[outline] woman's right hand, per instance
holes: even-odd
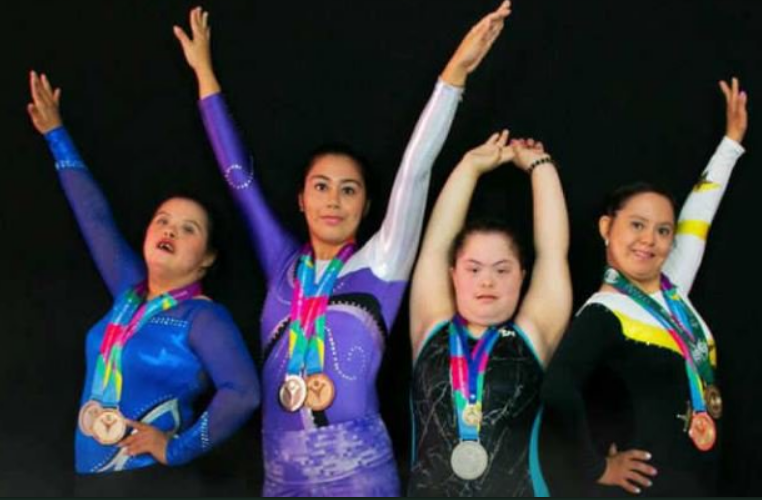
[[[471,150],[465,154],[461,163],[474,170],[478,176],[495,169],[499,166],[513,160],[514,156],[514,149],[508,146],[509,131],[503,130],[502,132],[493,134],[485,143]]]
[[[33,102],[28,104],[27,110],[34,126],[40,134],[44,135],[53,130],[63,125],[59,109],[59,105],[61,93],[61,89],[57,88],[54,90],[45,74],[39,75],[33,71],[30,74],[30,89]]]
[[[618,486],[632,494],[641,494],[641,488],[648,488],[652,486],[652,478],[656,476],[658,472],[655,468],[647,463],[652,457],[650,453],[639,450],[631,450],[623,452],[618,452],[616,445],[612,444],[609,450],[609,454],[606,460],[606,468],[604,473],[598,481],[598,483],[609,486]]]
[[[174,26],[174,32],[182,47],[187,63],[194,71],[198,80],[199,98],[202,99],[222,91],[213,69],[211,50],[211,29],[209,25],[209,13],[198,7],[190,11],[190,23],[192,38],[188,36],[184,30],[178,26]]]
[[[181,45],[188,65],[197,73],[212,70],[211,41],[211,29],[208,22],[209,14],[200,7],[196,7],[190,11],[189,22],[191,30],[192,38],[188,36],[184,30],[178,26],[174,26],[174,33]]]

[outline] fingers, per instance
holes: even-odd
[[[731,92],[730,88],[726,82],[724,81],[720,81],[719,84],[727,102],[729,103],[731,100]]]
[[[189,37],[183,29],[176,25],[173,30],[176,37],[183,47],[183,48],[188,47],[192,43]]]

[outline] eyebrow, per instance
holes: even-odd
[[[203,228],[200,223],[193,219],[186,219],[182,221],[185,223],[189,223],[196,226],[199,230],[203,232]],[[155,219],[160,216],[170,216],[172,215],[168,212],[164,211],[161,211],[157,212],[154,218]]]
[[[330,182],[333,182],[333,179],[327,176],[320,174],[310,175],[309,179],[310,181],[317,180],[322,180]],[[338,182],[341,184],[345,184],[350,183],[360,186],[364,185],[358,180],[354,179],[340,179]]]
[[[509,259],[504,259],[491,264],[486,264],[480,261],[473,259],[467,259],[466,263],[472,264],[483,265],[488,265],[493,267],[505,264],[513,264],[513,261]]]

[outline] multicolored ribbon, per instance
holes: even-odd
[[[201,284],[197,283],[163,294],[146,303],[147,282],[128,290],[118,297],[112,309],[111,316],[100,349],[91,390],[91,398],[108,407],[118,407],[122,395],[123,381],[122,355],[126,344],[147,322],[157,314],[169,310],[183,301],[202,294]]]
[[[307,376],[323,372],[325,353],[325,312],[338,275],[355,250],[354,242],[344,245],[330,262],[319,281],[315,282],[316,274],[314,252],[310,244],[304,246],[299,260],[290,316],[289,333],[289,360],[287,368],[287,375],[302,376],[302,372],[306,369]]]
[[[464,419],[464,412],[468,406],[474,406],[481,414],[483,406],[483,393],[485,374],[491,352],[500,336],[499,329],[493,326],[487,329],[477,343],[475,347],[471,350],[468,343],[469,336],[466,322],[460,315],[456,315],[449,324],[450,368],[453,397],[460,438],[463,441],[478,441],[481,424],[474,426],[469,425]]]
[[[701,323],[692,309],[686,305],[680,296],[677,289],[666,276],[662,275],[661,280],[661,290],[670,311],[666,310],[650,296],[630,282],[624,275],[612,268],[607,268],[605,276],[605,282],[631,298],[650,313],[670,334],[680,348],[686,363],[686,371],[689,383],[693,408],[697,412],[706,412],[706,404],[703,387],[715,384],[714,370],[711,364],[707,336]]]

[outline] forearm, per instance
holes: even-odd
[[[419,119],[407,147],[392,190],[385,218],[379,231],[363,250],[367,252],[368,260],[373,271],[379,277],[386,280],[408,280],[414,262],[416,250],[419,246],[432,167],[443,146],[452,124],[461,96],[460,90],[440,81]]]
[[[199,68],[195,71],[198,83],[199,99],[204,99],[210,96],[221,92],[221,86],[211,65],[210,65]]]
[[[685,294],[689,294],[702,261],[710,228],[713,222],[730,181],[731,176],[738,160],[745,152],[743,146],[725,136],[684,205],[680,215],[676,235],[676,244],[663,270]]]
[[[45,137],[55,161],[61,185],[78,223],[79,227],[102,278],[113,295],[118,294],[123,287],[133,285],[144,277],[145,271],[142,261],[129,246],[116,226],[109,204],[98,184],[92,176],[79,154],[73,141],[64,127],[59,127],[47,133]]]

